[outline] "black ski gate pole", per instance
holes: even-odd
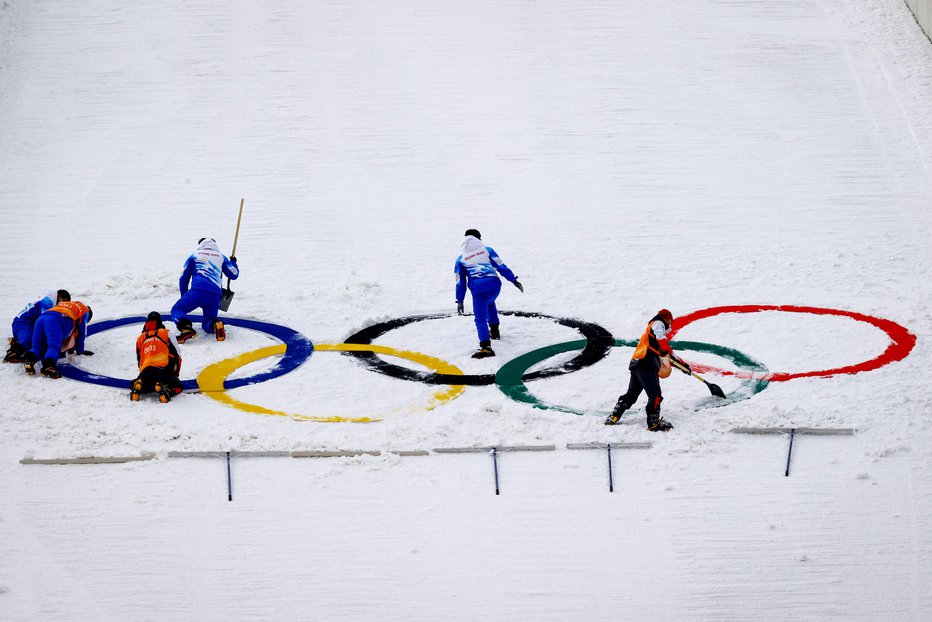
[[[613,493],[613,477],[612,470],[611,447],[610,442],[607,446],[608,463],[609,485],[609,491]]]
[[[499,481],[497,463],[497,451],[494,446],[492,449],[493,464],[495,484],[495,494],[498,495],[500,494]]]
[[[788,453],[785,476],[789,477],[791,455],[792,455],[793,444],[795,433],[795,428],[791,428],[790,433],[790,437]]]
[[[227,451],[226,454],[227,467],[228,485],[228,501],[232,501],[232,491],[231,468],[231,455],[230,451]]]

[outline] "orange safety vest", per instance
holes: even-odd
[[[142,333],[137,337],[136,348],[137,355],[139,358],[139,370],[141,371],[148,367],[167,367],[172,359],[169,347],[169,337],[168,330],[164,328],[160,328],[153,331],[148,330]]]
[[[88,313],[89,309],[85,304],[77,301],[63,301],[48,310],[58,312],[70,318],[75,322],[79,321],[81,317]]]
[[[648,324],[635,349],[632,360],[637,361],[641,361],[647,354],[649,350],[661,357],[669,356],[672,352],[665,338],[662,342],[659,342],[651,329],[651,324],[655,321],[663,321],[658,318],[654,318]]]

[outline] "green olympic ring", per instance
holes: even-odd
[[[584,411],[567,406],[548,403],[538,398],[530,392],[522,377],[529,368],[555,355],[581,349],[586,346],[587,340],[578,340],[543,347],[517,357],[503,365],[497,373],[495,380],[496,384],[505,395],[518,402],[528,404],[536,408],[563,412],[576,415],[593,415],[606,416],[608,411]],[[728,360],[740,368],[756,372],[769,372],[763,364],[736,350],[722,346],[700,342],[684,341],[674,341],[669,344],[675,349],[710,353]],[[770,382],[766,379],[744,379],[738,389],[734,391],[725,399],[710,400],[700,405],[698,409],[719,407],[750,398],[765,389]],[[635,347],[638,341],[615,339],[614,347]]]

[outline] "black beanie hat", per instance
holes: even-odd
[[[476,229],[467,229],[464,235],[476,237],[477,239],[481,239],[481,235],[479,231]]]

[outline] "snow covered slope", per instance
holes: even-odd
[[[0,8],[0,317],[9,318],[43,291],[63,286],[94,308],[96,324],[171,308],[182,264],[201,236],[212,236],[230,253],[240,197],[246,200],[237,254],[242,272],[229,316],[292,328],[318,346],[307,362],[281,377],[219,393],[240,407],[191,392],[164,406],[100,384],[26,377],[18,365],[0,368],[0,620],[437,619],[925,620],[932,616],[932,382],[932,285],[932,46],[899,0],[747,2],[402,2],[224,3],[174,0],[155,5],[8,0]],[[829,314],[779,310],[718,314],[683,326],[681,355],[738,400],[715,405],[702,383],[677,373],[664,382],[664,414],[676,427],[665,435],[644,430],[642,402],[613,429],[601,422],[627,384],[628,344],[580,371],[526,383],[539,409],[490,384],[453,389],[382,375],[328,347],[382,321],[455,311],[452,270],[464,229],[477,227],[527,287],[523,294],[505,283],[498,308],[593,324],[628,342],[661,306],[681,317],[710,307],[752,305],[829,309]],[[504,316],[497,358],[476,361],[473,318],[452,316],[406,324],[377,338],[377,345],[418,354],[384,359],[419,371],[426,355],[469,374],[490,376],[523,354],[582,338],[573,327],[544,317]],[[556,451],[497,455],[502,495],[494,495],[492,458],[485,454],[380,455],[330,459],[235,458],[232,467],[234,502],[228,502],[225,459],[171,459],[168,452],[398,450],[551,444]],[[221,361],[280,343],[264,333],[231,324],[226,343],[202,336],[182,347],[186,380]],[[90,372],[125,379],[134,376],[133,344],[140,325],[131,323],[89,337],[94,356],[70,362]],[[908,331],[906,357],[862,373],[788,379],[768,376],[845,368],[882,355],[892,339],[863,315]],[[785,477],[787,437],[734,434],[734,427],[854,428],[854,436],[796,436],[790,477]],[[155,459],[121,465],[22,465],[19,459],[134,455],[153,451]],[[606,452],[565,449],[583,442],[614,443],[614,493],[608,493]],[[270,372],[279,360],[272,355],[231,371],[230,380]],[[738,369],[737,359],[772,379],[760,386],[711,368]],[[530,371],[570,361],[570,350],[539,362]],[[316,423],[316,418],[380,419],[370,423]],[[298,417],[252,413],[247,404]],[[620,443],[646,443],[651,449],[616,449]]]

